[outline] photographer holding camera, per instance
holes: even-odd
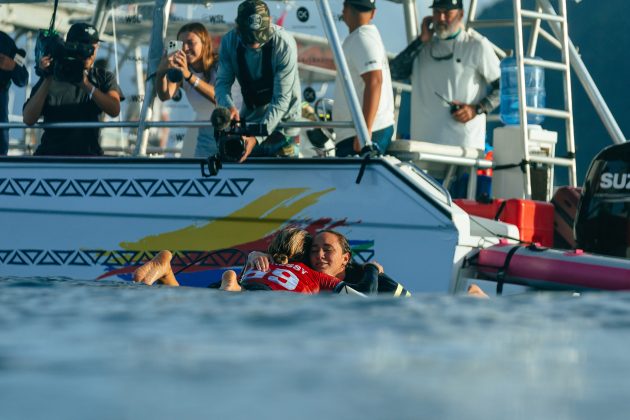
[[[0,122],[8,122],[8,117],[9,113],[8,108],[9,97],[8,93],[12,82],[17,86],[21,87],[25,86],[28,80],[28,72],[24,64],[26,54],[24,50],[18,49],[13,39],[6,33],[0,31]],[[7,155],[9,146],[9,130],[2,128],[0,131],[0,155]]]
[[[203,24],[198,22],[191,22],[181,27],[177,34],[177,40],[181,45],[175,45],[175,51],[172,51],[170,45],[162,59],[156,73],[155,82],[156,95],[164,102],[175,97],[179,88],[183,89],[190,104],[196,113],[196,120],[206,120],[215,108],[215,94],[214,83],[216,76],[218,61],[218,56],[213,50],[211,36]],[[198,130],[197,141],[194,156],[199,157],[207,157],[215,154],[217,150],[212,127],[203,127]]]
[[[113,73],[106,70],[93,68],[93,64],[98,50],[99,34],[94,26],[84,23],[75,23],[69,29],[65,43],[59,39],[51,37],[45,40],[44,54],[39,61],[37,71],[40,78],[23,108],[23,119],[26,124],[33,125],[43,115],[45,123],[64,122],[98,122],[103,112],[112,117],[118,116],[120,111],[120,103],[124,98]],[[99,128],[46,128],[42,137],[41,142],[34,155],[48,155],[101,156],[103,152],[99,144]]]
[[[268,7],[262,0],[247,0],[239,4],[236,21],[236,28],[231,30],[223,37],[220,48],[218,73],[215,87],[217,102],[220,106],[227,108],[231,119],[237,121],[243,119],[250,123],[257,123],[264,126],[271,134],[267,136],[243,135],[244,151],[238,162],[244,162],[248,156],[267,157],[281,156],[286,157],[296,157],[299,129],[277,129],[278,124],[282,121],[299,119],[301,113],[300,88],[297,63],[297,47],[295,41],[283,28],[272,24]],[[236,78],[239,82],[243,98],[243,107],[238,111],[229,92]]]

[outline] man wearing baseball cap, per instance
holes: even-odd
[[[432,6],[433,14],[423,19],[420,38],[422,42],[412,68],[411,135],[412,139],[457,146],[472,147],[483,150],[485,141],[486,115],[499,104],[499,91],[500,63],[490,43],[485,37],[466,31],[463,24],[463,9],[462,0],[434,0]],[[444,97],[442,100],[436,93]]]
[[[275,156],[290,157],[297,157],[297,137],[300,129],[277,129],[278,123],[285,121],[299,119],[301,111],[300,90],[297,62],[297,47],[295,41],[283,28],[271,23],[271,18],[267,4],[261,0],[246,0],[239,4],[236,21],[236,27],[227,33],[222,39],[219,55],[219,65],[215,88],[218,105],[229,109],[233,120],[245,119],[249,123],[258,123],[265,124],[270,135],[266,137],[244,137],[245,145],[245,153],[239,162],[243,162],[249,156],[258,156],[271,157]],[[231,95],[231,87],[236,79],[240,85],[244,105],[238,111]]]
[[[393,92],[387,55],[379,31],[372,23],[376,7],[375,0],[344,0],[342,15],[344,22],[349,30],[349,34],[344,41],[342,46],[347,62],[352,81],[360,103],[369,134],[374,145],[378,146],[380,152],[384,153],[387,149],[394,134],[394,107]],[[336,137],[336,156],[341,157],[357,154],[361,151],[355,128],[335,129]],[[336,81],[335,98],[333,109],[334,118],[339,121],[346,121],[351,120],[348,102],[341,84],[342,80],[338,72]]]
[[[86,23],[75,23],[69,29],[64,47],[55,49],[52,54],[41,57],[38,64],[40,77],[23,109],[23,119],[26,124],[33,125],[42,115],[45,123],[64,122],[99,122],[103,112],[112,117],[118,116],[120,109],[120,103],[124,98],[113,73],[101,68],[93,68],[98,49],[99,33],[95,27]],[[99,143],[99,128],[49,128],[45,129],[35,155],[94,156],[104,155]]]

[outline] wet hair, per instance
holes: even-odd
[[[350,254],[350,256],[352,255],[352,251],[348,241],[346,237],[342,234],[336,231],[329,229],[325,229],[319,231],[314,235],[317,236],[324,233],[328,233],[333,235],[337,238],[338,242],[342,249],[342,252]]]
[[[294,228],[289,228],[281,231],[274,237],[269,246],[267,251],[272,257],[276,264],[285,264],[289,262],[302,262],[307,254],[305,251],[310,249],[312,238],[309,233],[305,230]]]
[[[193,33],[200,38],[202,45],[202,62],[204,78],[208,81],[211,79],[211,69],[218,61],[218,54],[214,52],[211,36],[206,28],[202,23],[196,22],[192,22],[182,26],[177,33],[177,39],[183,33]]]

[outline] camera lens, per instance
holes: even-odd
[[[167,70],[166,75],[168,80],[173,83],[178,83],[182,81],[183,79],[183,73],[180,69],[172,68]]]
[[[236,138],[230,140],[225,143],[225,154],[235,161],[239,160],[243,156],[244,152],[244,146],[243,142],[240,138]]]

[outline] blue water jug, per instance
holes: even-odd
[[[507,125],[516,125],[520,124],[518,104],[518,81],[516,57],[508,57],[503,59],[500,66],[501,70],[500,87],[500,117],[502,122]],[[526,100],[527,107],[545,108],[546,94],[544,83],[544,69],[536,66],[525,65]],[[540,124],[545,120],[543,115],[529,113],[527,118],[528,124]]]

